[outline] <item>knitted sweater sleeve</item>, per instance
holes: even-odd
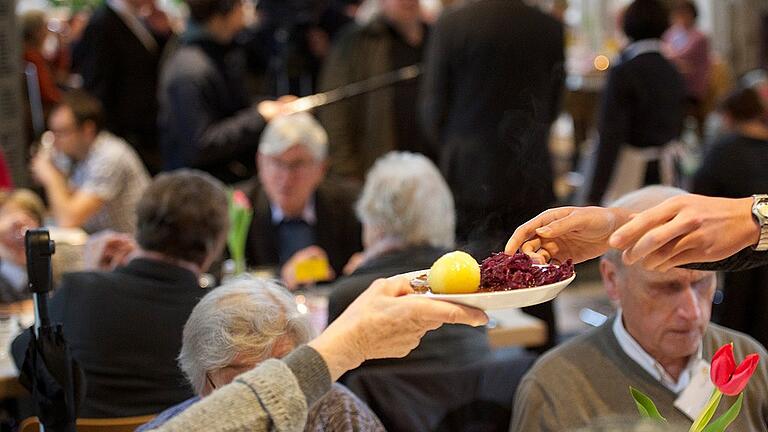
[[[234,431],[252,431],[256,432],[274,430],[282,432],[302,431],[306,421],[308,408],[330,389],[331,381],[327,366],[320,355],[310,347],[302,346],[282,360],[271,359],[264,362],[254,369],[239,376],[232,383],[217,390],[166,423],[154,431],[170,432],[183,431],[227,432]]]

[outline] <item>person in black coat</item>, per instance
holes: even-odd
[[[86,382],[85,399],[79,410],[79,417],[106,418],[155,414],[194,395],[177,366],[176,359],[181,347],[183,327],[193,308],[206,291],[199,286],[198,278],[222,252],[228,224],[227,201],[222,185],[209,175],[184,170],[157,176],[137,207],[138,228],[136,239],[139,246],[138,255],[126,265],[109,272],[93,271],[66,274],[49,303],[51,322],[61,323],[73,357],[84,371]],[[22,364],[30,335],[28,330],[13,342],[13,354],[18,367]]]
[[[246,87],[246,60],[243,52],[234,42],[234,38],[244,27],[243,2],[228,0],[188,0],[191,18],[187,31],[180,37],[178,46],[170,53],[161,73],[158,96],[160,108],[159,120],[164,171],[185,167],[197,168],[210,173],[226,183],[233,183],[250,178],[255,172],[253,162],[259,137],[266,123],[279,112],[280,103],[266,100],[254,103],[250,100]]]
[[[157,121],[158,107],[156,98],[160,58],[164,48],[172,33],[166,16],[155,7],[153,0],[109,0],[95,11],[75,49],[75,67],[83,76],[83,88],[98,97],[104,107],[106,128],[115,134],[124,138],[135,148],[150,173],[155,174],[161,169],[161,159],[157,134]],[[151,12],[146,16],[140,16],[140,10]]]
[[[427,269],[441,256],[450,251],[454,244],[455,215],[453,199],[447,185],[434,164],[423,155],[405,152],[390,152],[378,160],[369,172],[356,210],[363,225],[365,249],[355,260],[357,266],[350,275],[340,278],[332,285],[328,308],[328,322],[334,321],[374,280],[413,271]],[[490,351],[485,328],[476,328],[463,325],[445,325],[426,334],[418,347],[403,359],[377,360],[363,365],[383,364],[462,365],[485,358]]]
[[[726,123],[731,131],[718,138],[711,146],[694,178],[692,191],[700,194],[723,197],[738,198],[768,192],[768,174],[765,170],[768,165],[768,127],[762,119],[765,109],[756,90],[744,87],[735,91],[724,100],[721,107]],[[725,273],[722,301],[713,307],[713,321],[753,336],[764,345],[768,344],[768,318],[764,312],[768,304],[768,266],[762,266],[746,271]]]
[[[660,38],[669,26],[667,10],[658,0],[636,0],[627,9],[623,18],[623,31],[631,42],[621,53],[617,63],[611,69],[603,92],[598,122],[599,141],[588,181],[587,203],[609,202],[643,185],[661,183],[659,160],[664,147],[672,141],[679,138],[682,130],[686,103],[686,94],[684,80],[673,64],[662,55]],[[636,176],[629,171],[640,169]],[[639,155],[634,159],[629,155]]]
[[[261,140],[257,156],[258,176],[240,187],[253,204],[254,213],[246,246],[246,261],[249,266],[279,268],[281,277],[288,288],[297,288],[296,270],[300,263],[311,257],[326,260],[332,270],[326,277],[314,281],[319,282],[341,275],[345,265],[352,255],[362,249],[360,225],[354,214],[354,204],[358,194],[358,186],[346,180],[326,177],[328,144],[328,137],[324,129],[309,113],[299,113],[277,118],[266,127]]]
[[[477,249],[480,257],[501,249],[508,234],[513,228],[554,203],[553,182],[548,143],[550,125],[558,115],[561,90],[564,77],[564,37],[562,23],[519,0],[481,0],[444,13],[434,27],[428,44],[420,97],[421,123],[436,150],[440,168],[456,199],[458,242],[485,243]]]

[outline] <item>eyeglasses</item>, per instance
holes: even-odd
[[[293,161],[287,162],[281,160],[273,157],[265,157],[265,159],[269,167],[273,169],[281,171],[296,172],[304,171],[318,163],[315,160],[309,159],[301,159]]]
[[[213,390],[217,389],[217,387],[210,377],[210,376],[206,371],[206,374],[205,374],[207,382],[209,385]]]

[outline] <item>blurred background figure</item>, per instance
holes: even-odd
[[[179,357],[179,365],[195,391],[196,396],[161,413],[156,419],[139,429],[141,431],[158,427],[213,391],[229,383],[239,375],[250,370],[263,361],[270,358],[281,358],[311,339],[311,330],[307,318],[298,312],[293,298],[286,290],[275,283],[266,280],[245,278],[232,281],[210,292],[195,306],[184,328],[182,348]],[[367,406],[342,385],[333,383],[330,391],[311,407],[304,430],[308,432],[383,432],[384,428]]]
[[[354,215],[354,203],[358,193],[358,186],[346,180],[327,176],[328,136],[320,124],[308,112],[277,117],[264,130],[257,154],[258,176],[240,186],[253,204],[254,212],[246,248],[246,259],[249,266],[278,268],[283,281],[291,290],[298,286],[296,274],[299,267],[308,260],[319,260],[327,270],[325,277],[303,283],[331,280],[342,273],[342,269],[352,255],[361,250],[360,227]]]
[[[433,261],[454,248],[455,210],[452,196],[444,180],[433,163],[423,155],[405,152],[392,152],[380,158],[369,172],[360,198],[356,205],[358,215],[363,227],[363,253],[357,257],[355,267],[350,274],[337,280],[332,286],[328,308],[328,322],[332,322],[376,279],[431,267]],[[418,348],[402,359],[377,360],[363,365],[401,364],[442,365],[464,365],[483,358],[491,353],[484,327],[477,328],[461,325],[446,325],[426,334]]]
[[[45,214],[45,207],[41,199],[31,191],[24,189],[17,190],[0,194],[0,304],[11,303],[31,298],[31,294],[28,289],[25,246],[25,232],[29,229],[33,229],[42,226]]]
[[[98,100],[82,91],[69,91],[64,97],[62,103],[52,110],[49,120],[49,128],[53,138],[53,149],[42,148],[32,160],[31,169],[35,178],[44,189],[54,223],[62,227],[80,227],[89,232],[107,229],[133,234],[136,227],[134,209],[150,179],[136,152],[123,140],[103,129],[103,110]]]
[[[123,138],[134,148],[150,173],[156,174],[162,166],[157,134],[157,123],[158,107],[157,100],[158,68],[164,47],[173,33],[167,16],[158,8],[153,0],[108,0],[93,13],[76,48],[79,53],[77,70],[82,76],[84,89],[92,93],[100,100],[104,107],[106,129]]]
[[[689,112],[695,113],[706,97],[710,76],[711,59],[709,41],[706,35],[697,27],[698,9],[695,3],[690,0],[680,0],[672,6],[670,15],[671,27],[662,35],[665,43],[665,54],[675,64],[684,79]]]
[[[672,63],[663,56],[661,38],[668,27],[668,12],[659,0],[636,0],[630,4],[624,13],[621,24],[624,33],[630,42],[622,51],[618,60],[610,69],[600,106],[598,124],[599,138],[587,181],[586,202],[594,204],[613,200],[626,193],[648,184],[671,183],[672,179],[662,178],[662,166],[668,146],[680,137],[685,113],[686,93],[683,78]]]
[[[163,169],[171,170],[183,167],[196,168],[208,172],[226,183],[231,183],[250,178],[254,173],[253,161],[260,134],[265,124],[279,113],[281,104],[273,101],[251,102],[246,87],[245,55],[233,39],[245,27],[244,2],[232,0],[186,0],[191,14],[187,30],[180,36],[177,48],[169,53],[161,74],[158,94],[160,109],[158,121],[160,126],[163,157]]]
[[[45,11],[34,10],[24,13],[20,18],[23,41],[23,59],[34,66],[37,77],[37,82],[44,115],[47,116],[55,105],[61,102],[61,91],[58,86],[56,70],[63,66],[59,59],[49,60],[46,56],[45,45],[52,33],[48,30],[48,20]]]
[[[361,180],[377,158],[392,150],[409,151],[430,154],[422,133],[418,126],[416,101],[420,80],[416,78],[329,105],[318,110],[318,117],[328,132],[330,140],[330,154],[331,172],[342,176]],[[323,67],[320,80],[320,90],[328,90],[419,63],[422,59],[428,28],[422,17],[422,12],[419,0],[377,0],[381,11],[364,25],[352,25],[339,35]]]
[[[259,0],[256,5],[258,19],[256,25],[246,29],[239,38],[248,53],[248,64],[251,72],[260,74],[259,93],[273,96],[292,95],[305,96],[316,91],[320,69],[331,48],[332,43],[342,28],[353,21],[353,15],[349,9],[350,5],[356,5],[361,0]]]
[[[768,163],[768,125],[764,120],[766,111],[764,102],[755,89],[747,87],[735,90],[721,103],[720,110],[727,130],[710,145],[702,164],[694,178],[692,192],[706,195],[735,198],[764,193],[768,190],[768,172],[764,171]],[[761,267],[746,271],[725,273],[722,295],[713,309],[713,321],[751,335],[764,345],[768,344],[768,318],[764,312],[768,305],[768,267]]]
[[[457,213],[457,238],[460,245],[468,244],[477,258],[482,259],[492,251],[501,250],[509,230],[546,208],[554,201],[552,170],[548,147],[549,128],[557,116],[564,75],[564,38],[562,24],[537,9],[516,0],[473,2],[443,14],[435,26],[427,53],[420,102],[422,125],[438,155],[440,169],[455,197]]]

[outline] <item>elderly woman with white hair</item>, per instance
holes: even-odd
[[[423,155],[406,152],[390,152],[378,160],[369,172],[356,207],[358,217],[362,223],[364,251],[358,257],[357,267],[349,275],[339,279],[333,285],[329,301],[329,323],[334,320],[376,279],[430,267],[435,260],[454,247],[455,211],[453,198],[445,181],[434,164]],[[447,325],[427,334],[419,347],[404,359],[376,360],[376,364],[389,363],[442,361],[446,363],[464,364],[484,357],[490,350],[484,328],[476,328],[460,325]]]
[[[234,380],[237,376],[254,368],[258,363],[271,358],[282,358],[299,346],[307,343],[311,337],[311,330],[307,318],[299,312],[291,295],[275,282],[252,278],[238,278],[216,289],[204,296],[192,312],[184,328],[182,349],[179,358],[179,365],[198,396],[192,398],[161,413],[156,419],[138,430],[147,430],[157,428],[193,404]],[[342,385],[334,384],[329,392],[314,404],[309,411],[304,431],[384,431],[383,425],[367,406]]]

